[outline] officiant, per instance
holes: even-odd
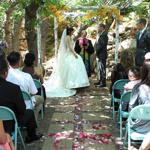
[[[82,58],[85,65],[88,76],[89,78],[91,75],[91,65],[90,60],[91,54],[95,53],[94,52],[94,48],[92,44],[91,40],[90,40],[86,38],[87,34],[87,33],[84,29],[81,33],[81,37],[79,38],[78,39],[75,44],[75,51],[80,55],[81,55]]]

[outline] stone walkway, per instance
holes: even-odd
[[[95,88],[92,84],[89,88],[79,89],[76,95],[72,97],[67,98],[63,98],[47,99],[47,103],[46,108],[44,119],[40,123],[39,131],[43,133],[45,136],[42,141],[38,141],[28,146],[28,149],[37,150],[118,150],[115,143],[116,137],[116,129],[113,122],[112,117],[112,112],[110,108],[110,97],[109,93],[108,88]],[[91,84],[94,83],[92,79]]]

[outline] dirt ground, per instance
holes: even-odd
[[[112,119],[112,111],[110,106],[111,104],[111,99],[108,88],[110,83],[107,83],[107,88],[96,88],[93,83],[95,82],[95,76],[90,79],[91,86],[87,88],[79,89],[76,95],[68,98],[55,98],[47,99],[46,108],[43,121],[41,120],[39,115],[39,125],[38,132],[42,132],[44,136],[40,141],[37,141],[31,144],[27,145],[27,150],[115,150],[119,149],[116,143],[118,135],[118,129],[115,124],[115,123]]]

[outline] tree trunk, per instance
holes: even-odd
[[[36,58],[36,65],[38,62],[38,57],[37,42],[37,36],[36,23],[37,11],[39,7],[39,4],[34,2],[33,1],[30,5],[25,8],[25,24],[26,36],[28,48],[28,50],[34,53]]]
[[[19,41],[20,37],[20,31],[23,18],[22,16],[20,19],[14,22],[14,26],[12,38],[12,50],[17,51],[19,51],[20,39]]]
[[[12,3],[12,5],[10,5],[10,6],[6,12],[6,21],[4,26],[5,34],[5,40],[7,43],[8,48],[8,52],[11,51],[12,51],[12,23],[11,16],[14,10],[15,10],[15,5],[16,7],[17,3]]]
[[[43,55],[43,59],[42,59],[44,63],[45,59],[46,47],[46,41],[48,37],[49,33],[48,29],[49,31],[49,20],[47,19],[48,20],[44,20],[41,25],[41,44]]]

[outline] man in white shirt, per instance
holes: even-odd
[[[31,103],[27,101],[25,102],[26,104],[26,108],[29,109],[33,109],[34,105],[36,110],[36,107],[38,107],[38,105],[43,104],[44,100],[42,96],[36,95],[37,91],[38,92],[34,82],[30,74],[23,72],[19,69],[20,65],[20,61],[21,57],[20,53],[16,52],[15,53],[14,51],[10,53],[7,58],[8,61],[10,66],[6,80],[15,84],[19,85],[21,89],[22,90],[28,93],[32,96],[32,105]]]

